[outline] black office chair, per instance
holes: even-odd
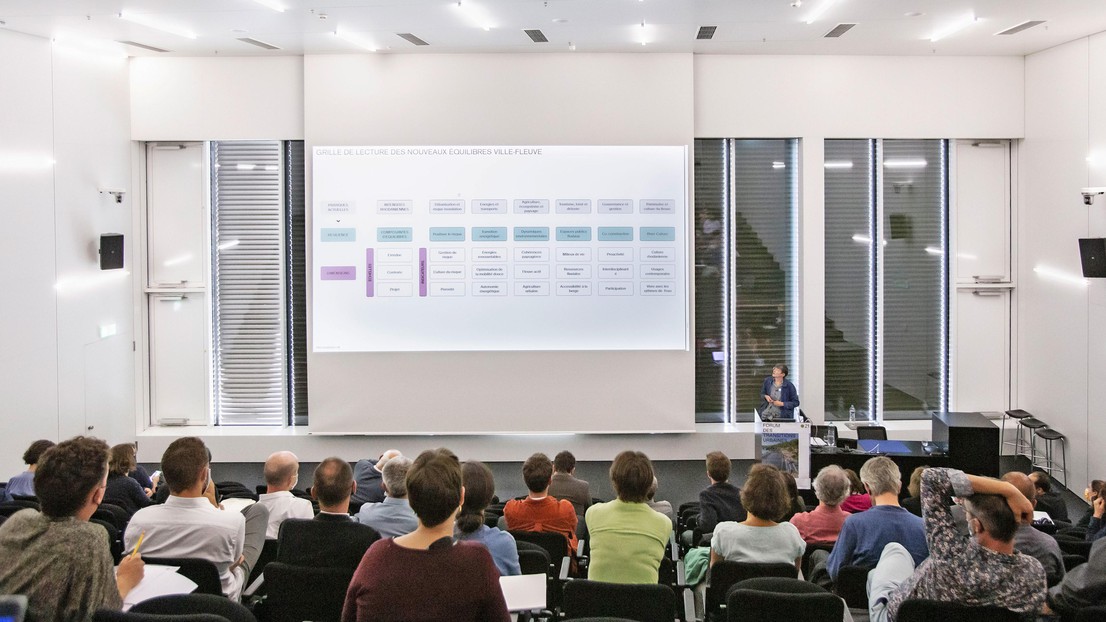
[[[839,568],[837,577],[834,583],[833,592],[845,600],[846,605],[851,608],[867,609],[869,605],[867,591],[867,578],[871,567],[847,565]]]
[[[997,607],[971,607],[952,602],[947,602],[919,599],[907,599],[900,605],[895,622],[930,622],[937,620],[944,622],[1016,622],[1023,620],[1021,616],[1009,610]]]
[[[548,553],[542,548],[529,542],[516,542],[521,570],[521,574],[549,574],[550,560]]]
[[[103,527],[108,533],[109,547],[113,560],[113,563],[117,565],[121,560],[124,549],[124,545],[120,531],[110,522],[105,520],[93,517],[89,519],[89,523],[97,524]]]
[[[1072,555],[1079,555],[1089,560],[1091,548],[1094,542],[1088,542],[1084,540],[1076,540],[1072,538],[1058,536],[1055,539],[1062,553]]]
[[[170,558],[148,557],[143,556],[145,564],[172,566],[178,567],[178,573],[196,583],[197,587],[193,593],[198,594],[207,594],[223,596],[220,574],[215,564],[207,560],[191,558]]]
[[[667,586],[656,584],[619,584],[579,579],[570,581],[565,585],[562,609],[565,619],[574,619],[601,616],[616,616],[640,622],[672,622],[676,617],[676,598],[674,592]]]
[[[163,615],[167,616],[185,614],[201,614],[214,615],[229,622],[257,622],[256,618],[245,606],[221,596],[191,593],[162,596],[142,601],[136,604],[131,608],[131,612],[138,613]]]
[[[306,620],[321,622],[336,622],[340,620],[346,593],[353,575],[353,570],[338,568],[318,568],[290,565],[279,562],[272,562],[267,565],[264,573],[267,593],[261,606],[271,622],[299,622]]]
[[[876,426],[871,425],[867,426],[858,426],[856,429],[858,440],[887,440],[886,428],[883,426]]]
[[[165,615],[127,612],[101,609],[95,612],[92,618],[92,622],[229,622],[226,618],[213,614],[183,614]]]
[[[93,515],[94,518],[102,518],[105,520],[110,520],[121,532],[125,531],[126,526],[130,519],[131,515],[123,507],[109,503],[101,503]]]
[[[1074,617],[1074,622],[1101,622],[1106,619],[1106,606],[1096,606],[1092,607],[1088,607],[1077,610]]]
[[[1062,556],[1065,572],[1070,571],[1081,564],[1086,563],[1087,559],[1081,555],[1063,554]]]
[[[709,568],[709,581],[706,591],[705,611],[709,620],[712,615],[720,619],[725,604],[726,594],[731,586],[743,580],[761,577],[778,577],[796,579],[798,573],[794,564],[780,563],[756,563],[725,561],[719,561]]]
[[[764,577],[745,580],[731,586],[726,595],[727,622],[791,622],[798,619],[804,622],[839,622],[844,616],[844,604],[841,599],[820,587],[802,580],[776,577]]]
[[[250,575],[246,582],[247,586],[251,585],[263,572],[265,567],[271,562],[276,560],[278,551],[278,540],[274,539],[266,539],[261,552],[255,565],[251,570]]]

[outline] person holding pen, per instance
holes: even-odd
[[[101,440],[87,437],[74,437],[48,450],[39,460],[34,483],[41,510],[25,509],[11,516],[0,529],[0,594],[22,594],[28,597],[28,620],[89,621],[97,609],[121,610],[123,599],[144,577],[144,563],[138,554],[124,558],[115,573],[105,529],[88,521],[103,499],[108,469],[108,445]]]

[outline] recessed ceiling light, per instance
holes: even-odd
[[[160,22],[156,17],[152,19],[146,14],[136,14],[128,12],[122,12],[118,13],[118,18],[146,27],[189,39],[197,39],[196,34],[186,29],[173,25]]]
[[[978,21],[973,12],[963,16],[955,21],[950,23],[943,28],[935,32],[929,37],[929,41],[935,42],[948,37],[964,29]]]
[[[805,21],[807,24],[811,24],[819,20],[830,7],[835,4],[836,0],[822,0],[807,16]]]
[[[339,28],[334,31],[335,36],[348,42],[372,52],[376,52],[377,48],[375,44],[358,34],[350,32],[340,28]]]
[[[239,28],[235,28],[237,29],[232,29],[231,32],[235,34],[244,34],[248,33],[248,30]]]
[[[567,23],[569,20],[566,18],[555,18],[551,21],[554,23],[560,24]]]
[[[287,9],[277,0],[253,0],[257,3],[267,7],[278,12],[283,12]]]
[[[998,35],[1013,35],[1042,24],[1045,23],[1045,20],[1029,20],[994,34]]]
[[[912,12],[908,12],[903,15],[906,17],[912,18],[916,17],[919,17],[925,15],[925,12],[914,11]]]

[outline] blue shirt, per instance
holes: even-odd
[[[800,405],[796,387],[793,383],[785,378],[778,390],[779,395],[778,400],[784,403],[780,408],[780,418],[793,420],[795,418],[794,409]],[[776,389],[773,377],[767,377],[762,385],[761,400],[761,404],[764,405],[763,398],[764,395],[776,395]]]
[[[863,512],[852,514],[845,520],[837,541],[827,561],[827,571],[835,581],[840,568],[847,565],[856,566],[875,567],[887,543],[898,542],[910,552],[916,567],[929,556],[923,520],[901,507],[889,505],[877,505]]]
[[[363,505],[356,516],[356,520],[377,530],[384,538],[401,536],[412,532],[418,527],[418,520],[410,506],[407,499],[385,497],[384,501],[379,503],[370,503]]]
[[[29,471],[25,471],[11,478],[8,482],[4,492],[3,501],[9,501],[13,499],[12,495],[33,496],[35,495],[33,482],[34,478],[34,473]]]
[[[512,576],[521,574],[520,562],[516,543],[512,535],[497,528],[492,528],[486,525],[481,525],[476,531],[470,534],[457,533],[457,540],[478,542],[482,544],[488,549],[501,576]]]

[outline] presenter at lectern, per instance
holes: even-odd
[[[764,401],[759,412],[762,420],[788,420],[793,421],[795,417],[794,410],[800,403],[795,385],[787,379],[788,371],[788,365],[780,363],[773,367],[771,376],[765,379],[762,389],[762,397]]]

